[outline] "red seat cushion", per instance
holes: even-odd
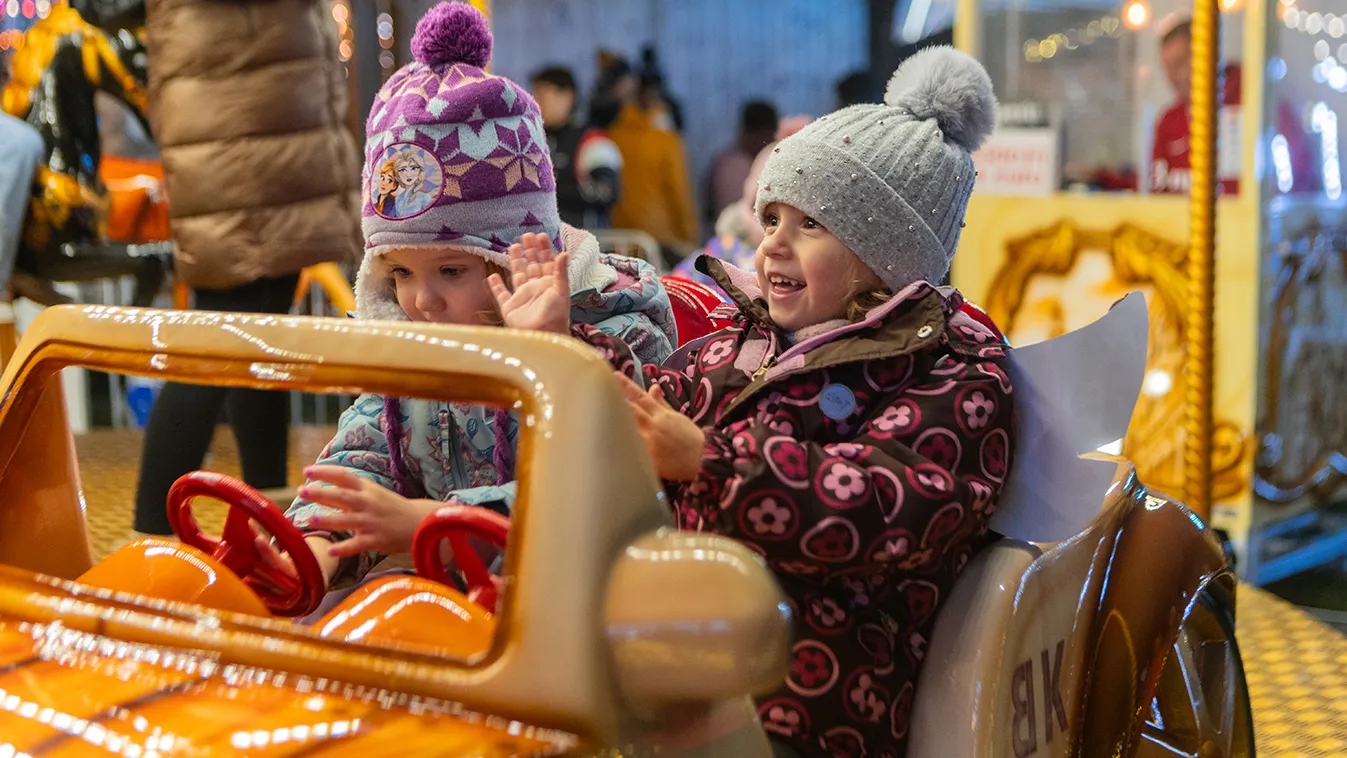
[[[671,302],[678,334],[679,348],[691,341],[708,335],[728,325],[726,321],[711,318],[712,312],[725,303],[711,290],[702,284],[677,277],[660,277]]]

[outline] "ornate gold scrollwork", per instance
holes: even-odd
[[[1017,335],[1032,334],[1034,339],[1057,336],[1094,317],[1132,289],[1146,290],[1151,321],[1146,382],[1121,453],[1134,461],[1141,479],[1159,491],[1184,492],[1185,369],[1188,321],[1187,247],[1126,223],[1112,230],[1083,229],[1067,220],[1031,234],[1008,241],[1006,262],[995,276],[985,303],[988,313],[1015,342]],[[1244,464],[1252,448],[1250,435],[1231,420],[1219,420],[1215,425],[1212,444],[1213,496],[1220,501],[1248,491],[1248,473]],[[1089,255],[1104,255],[1109,270],[1104,281],[1067,283]],[[1079,323],[1072,323],[1073,302],[1067,296],[1073,296]],[[1056,286],[1040,281],[1045,278],[1058,279]],[[1089,308],[1079,308],[1081,298],[1089,300]]]

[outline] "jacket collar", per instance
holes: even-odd
[[[945,336],[949,322],[960,317],[957,311],[963,302],[962,296],[951,288],[938,289],[927,282],[916,282],[898,293],[886,303],[870,311],[862,321],[847,324],[804,340],[777,355],[772,348],[746,388],[737,395],[724,412],[729,413],[755,395],[759,389],[787,375],[861,361],[884,359],[912,353],[939,343]],[[708,256],[698,259],[698,267],[714,279],[738,307],[747,320],[767,333],[774,346],[782,344],[781,331],[771,320],[754,275]],[[963,340],[951,340],[951,346],[961,350]]]

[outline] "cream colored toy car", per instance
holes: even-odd
[[[778,587],[754,554],[727,539],[672,532],[658,483],[607,365],[578,343],[506,330],[69,306],[47,310],[30,328],[0,382],[0,751],[6,755],[316,755],[519,756],[569,754],[763,756],[768,747],[748,699],[785,678],[790,622]],[[68,365],[216,384],[473,400],[517,407],[526,419],[520,443],[520,489],[508,542],[499,613],[491,617],[450,586],[405,576],[357,595],[319,624],[302,628],[272,616],[247,567],[222,553],[154,540],[136,542],[94,567],[85,538],[79,481],[56,372]],[[1125,463],[1119,463],[1105,505],[1082,503],[1083,529],[1064,540],[1003,539],[973,561],[939,619],[918,691],[911,756],[1252,755],[1247,699],[1232,630],[1233,580],[1217,545],[1184,507],[1145,491]],[[1003,504],[1008,514],[1033,514],[1035,503],[1022,492]]]

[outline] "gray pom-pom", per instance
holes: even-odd
[[[990,78],[983,66],[970,56],[949,46],[936,46],[920,51],[902,64],[889,81],[885,95],[886,104],[908,110],[918,120],[934,119],[949,140],[972,153],[979,148],[995,126],[997,104]]]

